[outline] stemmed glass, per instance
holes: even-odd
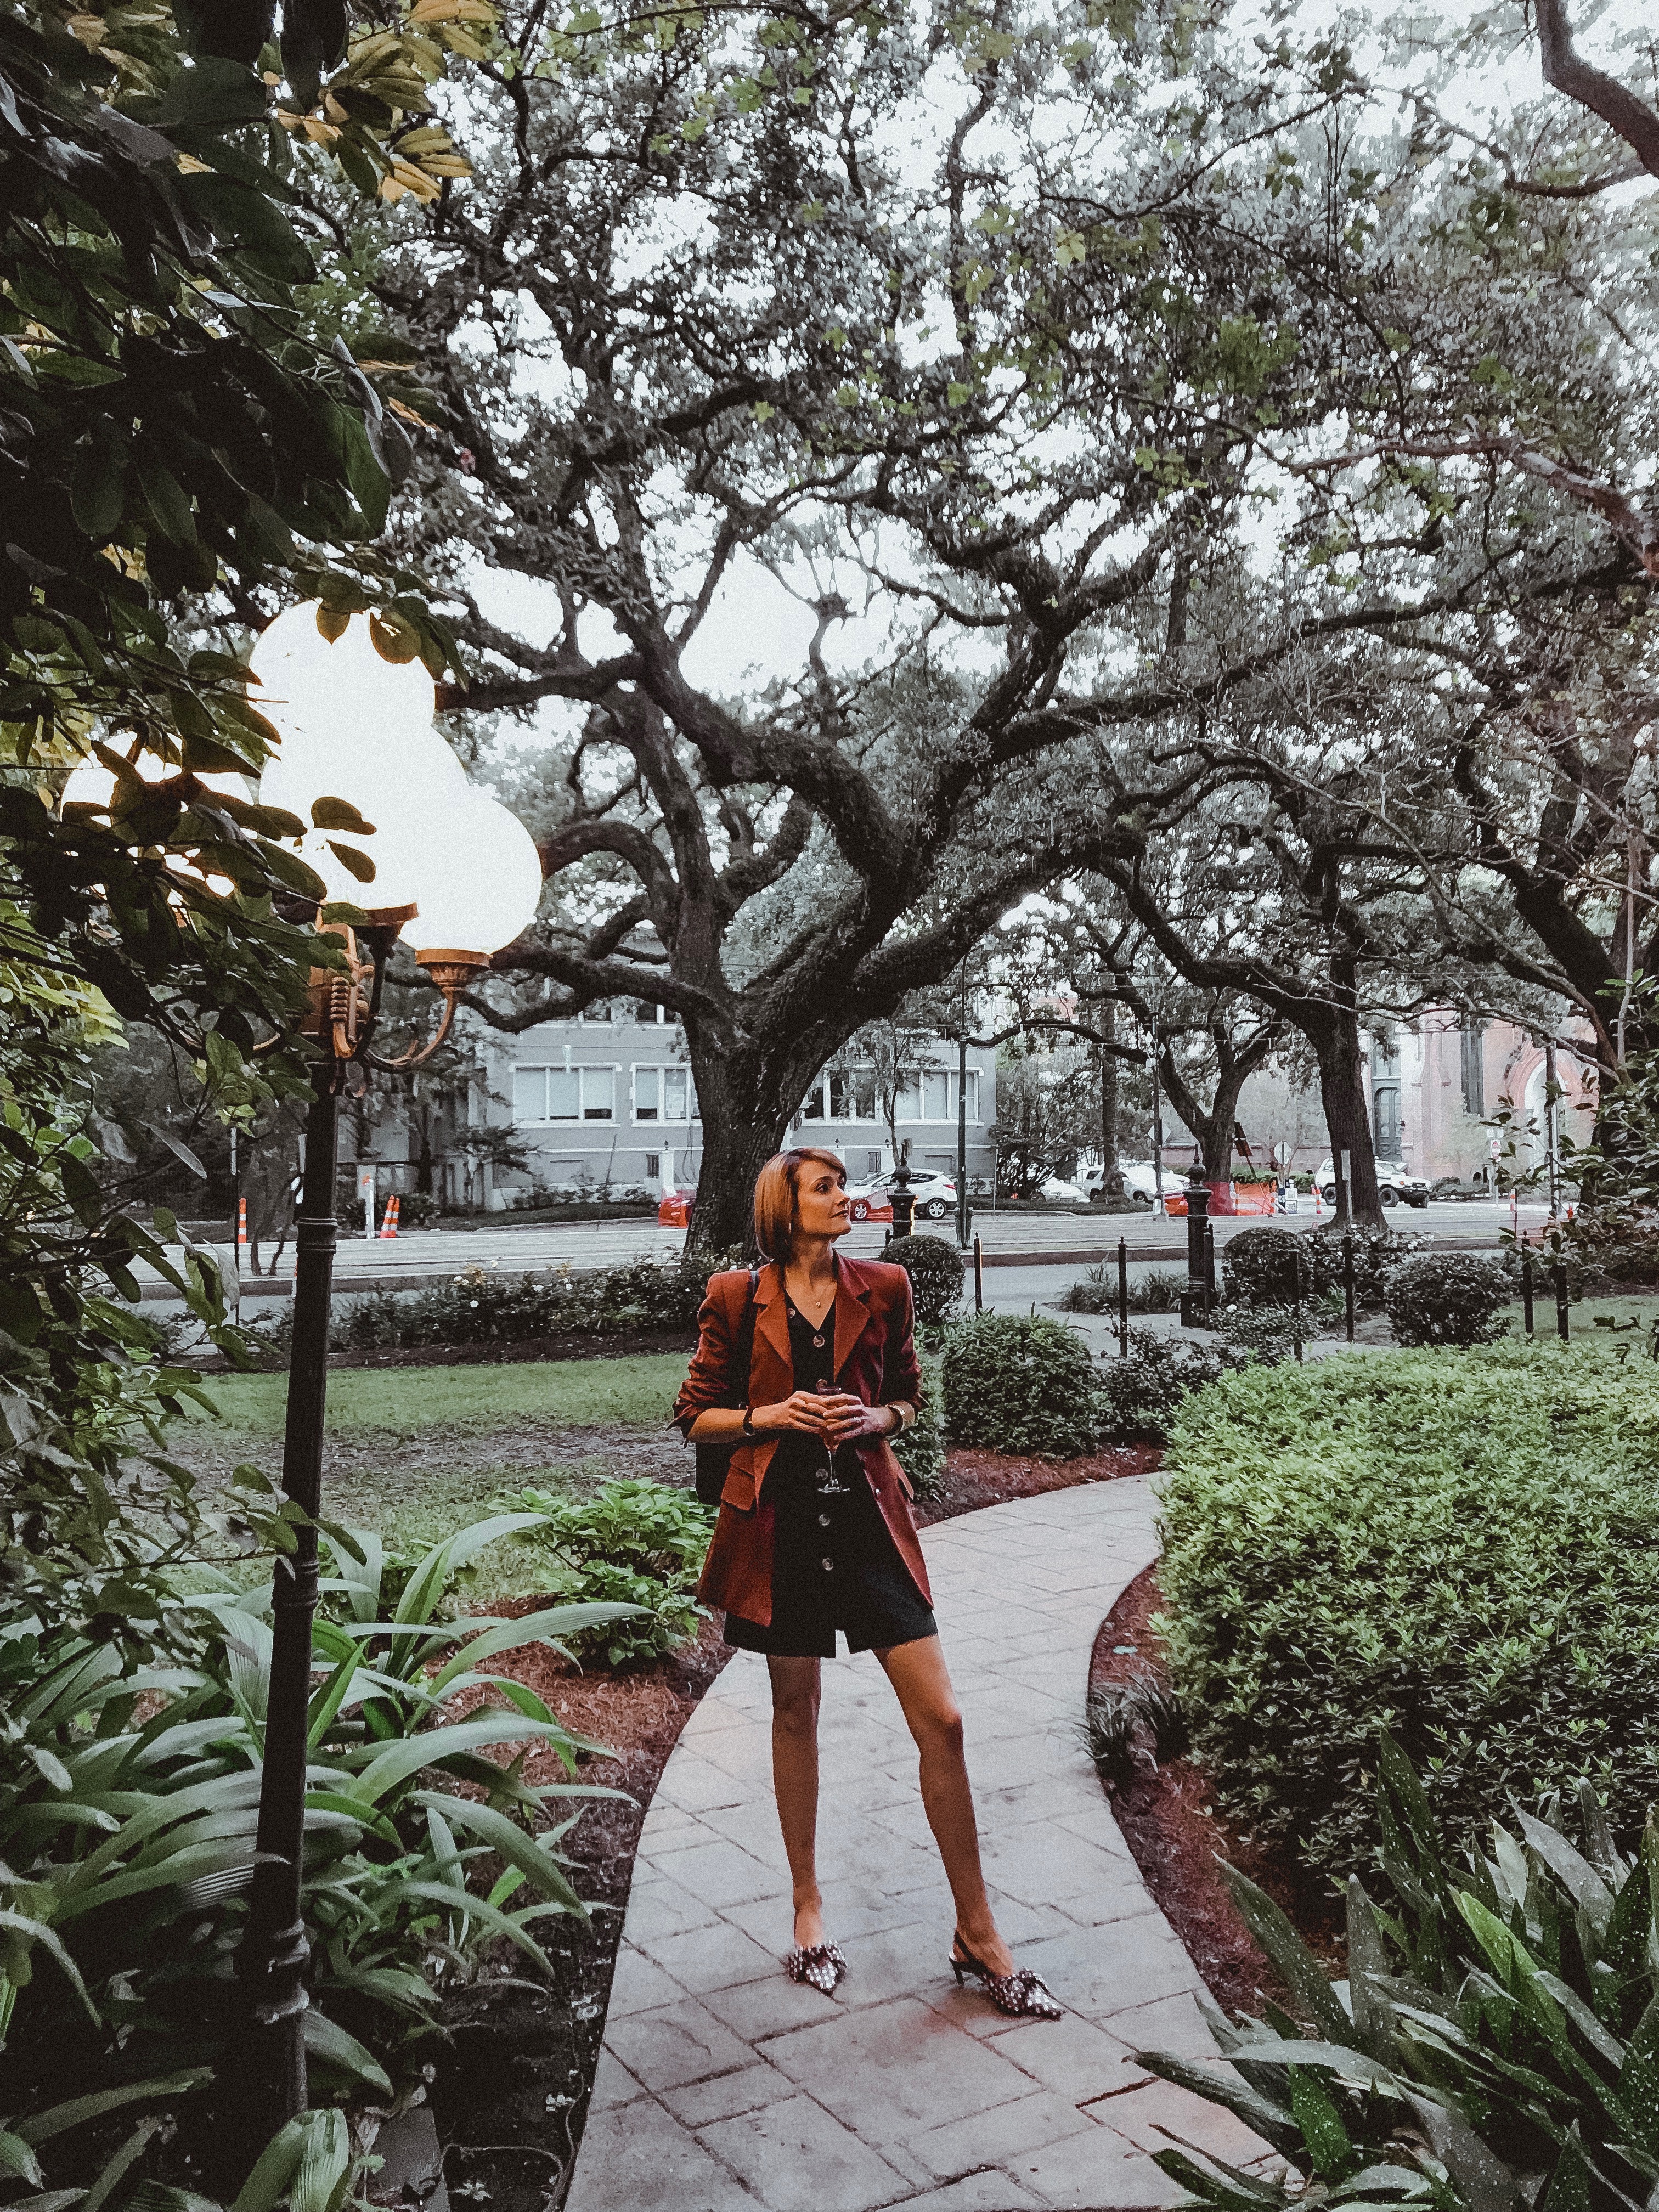
[[[824,1466],[817,1473],[817,1489],[820,1496],[827,1498],[843,1497],[849,1494],[849,1487],[841,1478],[836,1466],[834,1448],[825,1438],[822,1443],[825,1455]],[[814,1393],[824,1398],[841,1395],[832,1377],[823,1376],[814,1383]]]

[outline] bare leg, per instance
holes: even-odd
[[[775,1802],[792,1876],[795,1945],[809,1949],[824,1942],[822,1902],[816,1869],[816,1826],[818,1790],[817,1725],[821,1688],[821,1662],[816,1658],[768,1656],[773,1697],[772,1738]]]
[[[939,1638],[933,1636],[876,1653],[892,1684],[921,1755],[921,1787],[923,1803],[955,1899],[957,1927],[965,1942],[994,1974],[1012,1972],[1012,1957],[997,1929],[986,1893],[981,1865],[974,1803],[963,1752],[963,1729]]]

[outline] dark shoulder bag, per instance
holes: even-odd
[[[695,1487],[699,1502],[711,1507],[719,1505],[733,1452],[740,1446],[737,1443],[697,1442],[695,1446]],[[751,1266],[748,1276],[748,1288],[743,1317],[738,1329],[734,1364],[744,1393],[741,1403],[747,1404],[756,1322],[756,1302],[760,1269]]]

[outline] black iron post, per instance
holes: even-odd
[[[908,1236],[912,1233],[915,1200],[910,1188],[910,1174],[907,1156],[902,1154],[893,1176],[890,1195],[893,1218],[890,1235],[895,1237]]]
[[[296,1267],[283,1472],[283,1491],[308,1517],[296,1530],[294,1553],[278,1556],[274,1571],[272,1654],[254,1874],[239,1970],[250,1999],[248,2045],[242,2054],[250,2145],[254,2149],[307,2105],[304,2032],[309,1948],[301,1906],[313,1625],[318,1594],[317,1516],[320,1505],[332,1273],[337,1236],[334,1200],[340,1062],[329,1058],[317,1070],[319,1092],[307,1115],[303,1186],[296,1228]]]
[[[962,989],[959,1012],[957,1170],[957,1231],[959,1249],[966,1249],[969,1242],[969,1214],[967,1175],[967,1122],[966,1108],[968,1063],[967,1012],[968,1006],[966,957],[962,967]]]
[[[1534,1334],[1534,1290],[1530,1249],[1523,1246],[1522,1255],[1522,1294],[1524,1330],[1526,1335],[1531,1339]]]
[[[1182,1326],[1186,1327],[1208,1326],[1204,1243],[1210,1192],[1202,1177],[1200,1162],[1194,1160],[1187,1188],[1188,1221],[1188,1283],[1182,1299]]]
[[[1356,1340],[1356,1304],[1353,1246],[1352,1232],[1343,1234],[1343,1267],[1346,1340],[1352,1345]]]
[[[1297,1363],[1302,1364],[1304,1360],[1303,1294],[1303,1254],[1299,1242],[1292,1255],[1293,1295],[1293,1346]]]
[[[1126,1356],[1128,1349],[1129,1310],[1127,1245],[1125,1239],[1120,1237],[1117,1248],[1118,1328],[1120,1352]]]
[[[1569,1304],[1567,1276],[1565,1262],[1559,1258],[1554,1261],[1552,1269],[1556,1304],[1558,1336],[1564,1341],[1569,1340]]]
[[[1204,1324],[1206,1328],[1211,1327],[1217,1291],[1214,1230],[1213,1224],[1206,1220],[1205,1224],[1203,1245]]]
[[[983,1311],[983,1259],[981,1238],[976,1232],[973,1238],[973,1266],[975,1296],[975,1309],[976,1313]]]

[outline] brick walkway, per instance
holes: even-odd
[[[739,1652],[696,1710],[669,1763],[644,1825],[597,2081],[567,2212],[865,2212],[898,2203],[913,2212],[1024,2212],[1030,2207],[1131,2208],[1170,2204],[1181,2197],[1149,2157],[1172,2133],[1238,2161],[1265,2148],[1218,2109],[1144,2074],[1131,2052],[1149,2045],[1209,2057],[1213,2047],[1194,2005],[1197,1973],[1142,1883],[1078,1738],[1091,1644],[1103,1614],[1156,1554],[1152,1500],[1145,1481],[1120,1480],[985,1509],[928,1530],[925,1541],[946,1650],[966,1719],[988,1875],[1004,1932],[1072,2010],[1062,2023],[1010,2022],[948,1975],[951,1902],[916,1793],[916,1758],[887,1681],[869,1656],[824,1666],[820,1858],[830,1927],[849,1965],[834,2000],[788,1983],[780,1966],[791,1928],[788,1881],[769,1788],[769,1704],[763,1661]]]

